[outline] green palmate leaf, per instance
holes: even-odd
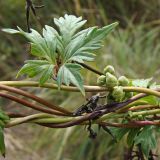
[[[135,144],[141,144],[142,150],[146,157],[148,158],[150,150],[154,149],[156,146],[156,138],[154,134],[153,129],[155,127],[151,126],[146,126],[146,128],[145,126],[141,132],[140,132],[138,136],[136,136],[134,140],[135,142]]]
[[[63,41],[63,45],[65,46],[69,43],[72,38],[72,37],[78,29],[82,27],[86,22],[86,20],[82,20],[82,17],[77,17],[73,15],[68,15],[66,13],[64,17],[60,17],[59,19],[55,18],[54,19],[54,23],[59,27],[60,33],[62,37]]]
[[[32,61],[26,61],[25,64],[19,72],[18,76],[22,74],[26,74],[30,77],[34,77],[38,75],[40,76],[40,84],[44,83],[53,76],[56,77],[57,73],[54,74],[53,70],[54,66],[59,70],[57,80],[58,78],[58,82],[59,88],[63,81],[67,86],[71,83],[77,86],[81,91],[84,94],[83,82],[80,73],[81,66],[74,64],[70,63],[77,62],[84,63],[84,61],[93,61],[95,57],[94,51],[98,49],[102,46],[102,41],[106,36],[109,33],[113,30],[118,23],[114,23],[106,26],[102,28],[95,27],[91,27],[78,32],[78,31],[86,22],[86,20],[82,20],[82,17],[77,17],[73,15],[66,15],[57,19],[55,17],[54,21],[59,30],[58,32],[53,28],[49,26],[45,25],[45,27],[43,30],[42,35],[35,30],[31,28],[31,33],[25,32],[17,26],[18,30],[10,29],[3,29],[3,31],[14,34],[20,34],[27,38],[31,46],[31,54],[39,58],[38,60]]]
[[[61,84],[64,83],[67,85],[69,85],[71,83],[78,87],[84,96],[85,93],[83,85],[83,81],[81,76],[79,72],[82,67],[79,65],[77,64],[67,63],[63,65],[59,70],[57,78],[58,86],[60,87]]]
[[[136,137],[140,130],[140,128],[132,128],[134,129],[130,129],[129,133],[128,131],[127,139],[127,143],[130,148],[132,146],[134,142],[134,138]]]
[[[106,36],[109,33],[113,30],[118,23],[113,23],[113,24],[106,26],[102,28],[92,27],[85,30],[81,31],[74,36],[68,45],[65,50],[65,61],[69,61],[73,60],[78,61],[84,61],[82,60],[89,61],[87,60],[93,61],[95,56],[92,52],[102,47],[102,41]]]
[[[5,147],[4,136],[3,129],[4,128],[0,127],[0,150],[1,154],[5,157]]]
[[[129,128],[117,128],[114,127],[110,128],[110,129],[112,133],[119,142],[130,130]]]
[[[55,58],[56,44],[57,43],[56,39],[56,35],[54,33],[56,32],[52,32],[51,34],[51,29],[48,28],[50,27],[45,27],[47,28],[43,29],[43,37],[35,30],[31,29],[31,33],[24,32],[24,31],[19,28],[17,29],[19,29],[21,34],[23,34],[31,43],[32,41],[31,45],[31,54],[35,55],[35,56],[40,57],[46,58],[49,61],[54,62]],[[36,49],[37,53],[35,54],[35,52],[32,53],[32,51],[35,51]],[[33,50],[32,49],[32,47],[34,47]]]
[[[53,74],[54,65],[49,63],[48,61],[42,60],[29,60],[24,62],[27,64],[24,65],[18,73],[17,76],[19,76],[23,74],[27,74],[29,77],[33,77],[39,75],[39,74],[41,75],[40,82],[41,85],[45,83],[49,78],[50,80]]]
[[[146,79],[140,79],[132,80],[132,85],[136,87],[145,87],[146,88],[150,86],[152,79],[153,78],[150,78]]]
[[[18,27],[18,32],[17,30],[7,29],[3,29],[3,31],[10,33],[17,33],[21,34],[28,39],[31,44],[31,54],[35,56],[47,59],[49,61],[54,62],[55,58],[55,54],[57,42],[57,37],[56,32],[53,32],[54,28],[53,31],[51,28],[53,27],[45,26],[47,27],[43,29],[43,38],[36,30],[32,29],[31,28],[31,33],[25,32],[22,29]]]

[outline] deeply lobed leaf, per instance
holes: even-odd
[[[13,34],[20,34],[27,38],[31,45],[31,54],[37,57],[39,60],[30,61],[26,61],[25,64],[19,72],[18,76],[22,74],[26,74],[30,77],[34,77],[40,74],[40,84],[44,83],[53,76],[55,77],[57,76],[59,88],[62,83],[68,85],[71,83],[79,88],[84,95],[83,81],[80,72],[81,66],[74,62],[79,62],[84,63],[84,61],[93,61],[95,57],[94,51],[98,49],[102,46],[102,41],[107,35],[109,33],[113,30],[118,23],[114,23],[110,25],[106,26],[102,28],[95,27],[91,27],[78,32],[78,31],[86,22],[86,20],[82,20],[82,17],[77,17],[73,15],[66,15],[58,19],[54,17],[54,22],[57,26],[59,28],[59,32],[52,27],[46,25],[43,30],[42,35],[32,28],[30,33],[25,32],[20,28],[18,26],[18,30],[10,29],[3,29],[3,31]],[[52,72],[54,67],[56,68],[56,72]]]
[[[34,77],[38,75],[40,75],[40,81],[39,81],[42,86],[47,80],[52,78],[53,73],[54,65],[49,63],[48,61],[42,60],[29,60],[24,62],[27,64],[24,65],[18,73],[17,76],[19,76],[23,74],[27,74],[30,77]]]
[[[67,63],[63,65],[60,69],[58,73],[57,80],[59,86],[59,88],[61,84],[64,83],[67,85],[69,85],[71,83],[78,87],[84,96],[85,93],[83,85],[83,81],[81,76],[79,72],[79,71],[82,67],[79,65],[77,64]]]

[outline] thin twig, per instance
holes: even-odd
[[[90,66],[86,64],[82,63],[76,61],[77,64],[79,64],[85,68],[99,75],[103,75],[103,73],[97,70]]]

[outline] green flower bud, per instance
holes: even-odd
[[[116,77],[108,72],[106,74],[106,87],[111,88],[112,88],[118,85],[118,81]]]
[[[104,72],[105,75],[108,71],[110,74],[115,74],[115,71],[113,66],[109,65],[105,67],[103,72]]]
[[[118,81],[120,86],[128,86],[129,84],[129,80],[124,76],[120,76],[122,77],[119,77]]]
[[[106,81],[106,76],[102,75],[98,77],[97,82],[98,85],[101,86],[105,85]]]
[[[122,101],[123,97],[124,99],[125,94],[122,87],[121,86],[118,86],[114,87],[114,89],[112,93],[112,95],[115,100],[115,101],[119,102]]]

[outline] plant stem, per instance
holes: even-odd
[[[46,113],[58,115],[62,115],[64,116],[67,114],[64,114],[64,113],[49,109],[40,107],[40,106],[35,105],[37,104],[33,104],[25,100],[11,95],[4,93],[0,92],[0,96],[11,100],[21,104],[28,107],[33,109],[36,110]]]
[[[52,117],[54,116],[47,114],[43,113],[39,113],[37,114],[31,115],[21,118],[16,118],[16,119],[11,121],[7,123],[5,127],[7,128],[15,126],[20,124],[25,123],[34,119],[39,118],[47,118],[52,116]]]
[[[9,112],[5,112],[6,116],[7,115],[11,118],[15,118],[26,117],[27,115],[26,114],[18,113]]]
[[[127,110],[125,111],[134,111],[146,109],[159,108],[159,106],[151,105],[141,105],[137,106],[134,106],[130,108]]]
[[[4,90],[14,93],[24,96],[36,101],[37,102],[44,105],[49,108],[57,111],[71,115],[72,113],[62,108],[49,103],[43,99],[36,96],[32,94],[22,90],[15,88],[3,85],[0,85],[0,89],[3,90]]]
[[[99,75],[103,75],[103,73],[97,70],[90,66],[86,64],[82,63],[76,61],[77,64],[79,64],[90,71],[91,71]]]
[[[58,86],[55,84],[49,83],[45,83],[45,84],[40,86],[38,82],[32,81],[1,81],[0,84],[7,85],[7,86],[24,87],[40,87],[45,88],[58,89]],[[134,92],[143,93],[151,95],[153,95],[160,98],[160,88],[155,89],[155,90],[147,88],[137,87],[132,87],[128,86],[130,87],[123,87],[123,90],[126,92]],[[104,87],[94,86],[90,86],[84,85],[85,92],[104,92],[109,91],[108,89]],[[66,86],[62,85],[61,88],[61,90],[75,92],[80,92],[80,91],[77,87],[71,86]]]
[[[150,110],[143,111],[137,112],[131,112],[133,113],[132,116],[133,117],[137,117],[139,115],[145,116],[150,115],[159,114],[160,113],[160,109],[154,109]]]

